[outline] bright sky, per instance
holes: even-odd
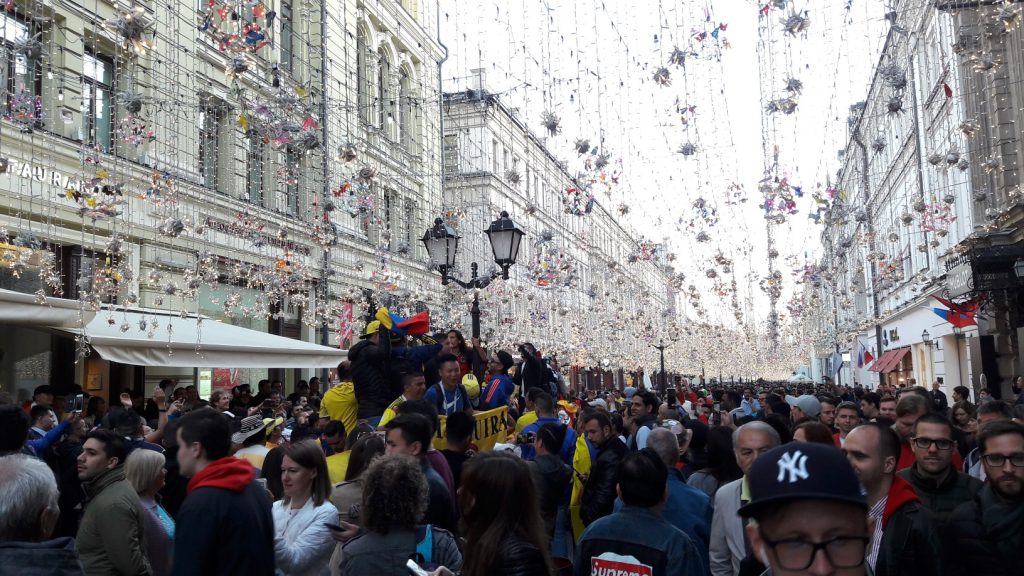
[[[806,0],[795,2],[797,11],[807,11],[810,25],[805,35],[787,35],[780,20],[793,10],[793,1],[775,0],[767,16],[760,13],[767,0],[672,1],[640,0],[518,0],[441,0],[441,38],[451,53],[442,70],[446,91],[468,89],[470,70],[484,68],[489,89],[519,110],[536,134],[545,135],[540,116],[549,110],[561,117],[562,133],[547,142],[557,156],[570,161],[570,169],[582,164],[572,145],[577,138],[585,138],[622,163],[622,182],[607,195],[598,193],[598,201],[614,210],[621,204],[629,205],[628,222],[650,240],[668,239],[678,259],[675,266],[705,295],[704,304],[713,322],[731,322],[732,311],[711,299],[716,291],[727,305],[729,283],[735,274],[741,307],[750,295],[754,319],[762,322],[768,313],[768,298],[758,285],[767,272],[766,226],[757,185],[765,172],[764,133],[770,133],[768,149],[779,146],[779,175],[805,191],[797,212],[775,228],[779,268],[787,281],[779,312],[794,291],[795,270],[815,260],[821,230],[807,215],[814,210],[810,194],[838,169],[837,153],[846,143],[849,105],[864,99],[887,27],[880,0]],[[796,111],[790,115],[764,113],[765,101],[786,96],[784,87],[791,76],[804,84]],[[682,67],[669,63],[674,46],[692,53]],[[671,85],[658,85],[652,77],[660,67],[668,68]],[[676,151],[685,143],[695,144],[697,153],[686,157]],[[699,198],[718,215],[703,214],[693,206]],[[730,273],[714,258],[719,254],[735,263]],[[717,284],[706,276],[712,267],[718,275]],[[703,231],[710,240],[697,241]]]

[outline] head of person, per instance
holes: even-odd
[[[839,402],[834,398],[830,396],[821,396],[819,399],[820,406],[819,421],[823,424],[831,428],[835,425],[835,421],[837,413],[837,406]]]
[[[177,440],[177,458],[181,475],[185,477],[191,477],[204,469],[209,463],[230,455],[232,442],[230,427],[226,418],[220,413],[208,407],[204,407],[190,412],[178,419]]]
[[[644,390],[634,394],[631,400],[632,408],[632,414],[635,419],[652,415],[656,417],[660,402],[657,397],[653,392]]]
[[[475,456],[464,464],[458,496],[459,508],[462,512],[461,525],[466,541],[466,549],[477,553],[464,556],[463,574],[485,574],[495,558],[501,546],[513,535],[537,548],[546,558],[548,541],[539,509],[539,498],[530,469],[524,461],[506,452],[485,451]],[[510,506],[511,501],[519,504]]]
[[[442,385],[449,390],[454,390],[461,381],[461,368],[457,358],[454,354],[447,353],[438,356],[438,370]]]
[[[866,548],[870,538],[866,502],[855,474],[841,452],[834,447],[818,444],[789,444],[771,450],[756,461],[748,476],[751,500],[738,511],[748,521],[745,530],[754,554],[777,576],[803,575],[862,576],[867,573],[864,565]]]
[[[272,493],[275,502],[283,498],[284,492],[282,480],[283,472],[283,467],[284,447],[278,446],[271,449],[266,455],[260,471],[259,477],[266,480],[266,489]]]
[[[908,441],[912,434],[914,424],[918,418],[927,414],[930,410],[931,399],[915,393],[910,393],[902,395],[896,404],[896,423],[895,428],[902,441]]]
[[[533,405],[538,417],[556,417],[554,398],[551,395],[545,392],[540,392],[534,396]]]
[[[432,444],[433,432],[433,427],[426,417],[420,414],[412,413],[402,413],[385,424],[386,436],[386,445],[385,452],[388,456],[399,454],[410,456],[421,459],[425,457]]]
[[[986,388],[981,388],[978,393],[978,398],[979,404],[991,398],[991,392]]]
[[[512,357],[508,352],[503,351],[499,351],[491,354],[488,359],[488,369],[492,375],[503,374],[507,374],[508,370],[514,365],[514,361]]]
[[[110,428],[117,433],[122,436],[130,438],[135,438],[142,435],[142,422],[137,412],[132,409],[116,409],[111,411],[108,417],[108,423]]]
[[[761,455],[780,444],[779,434],[769,425],[760,421],[752,421],[737,428],[733,434],[733,442],[736,461],[743,474],[747,474],[754,461]]]
[[[187,403],[194,403],[199,400],[199,396],[197,387],[193,385],[190,385],[185,388],[185,399]]]
[[[353,442],[348,466],[346,470],[345,480],[350,481],[359,478],[374,460],[385,453],[385,441],[384,437],[370,430]]]
[[[210,405],[220,411],[227,411],[230,407],[232,396],[230,392],[222,389],[218,389],[213,392],[210,397]]]
[[[889,485],[895,473],[901,449],[899,435],[890,427],[874,422],[869,422],[858,426],[848,434],[842,449],[864,488],[870,492]]]
[[[1008,419],[985,424],[980,430],[977,436],[977,442],[982,455],[982,461],[987,477],[987,481],[994,492],[1003,498],[1017,503],[1018,509],[1024,502],[1024,426]]]
[[[979,426],[984,426],[992,422],[999,421],[1010,420],[1013,415],[1011,406],[1003,400],[989,400],[979,404],[977,411],[977,417]]]
[[[567,428],[553,423],[548,423],[539,427],[534,441],[534,446],[535,450],[538,455],[558,455],[562,444],[565,438]]]
[[[965,386],[961,385],[954,387],[952,394],[954,402],[965,401],[970,401],[970,390]]]
[[[49,385],[46,384],[35,387],[33,394],[33,404],[49,407],[53,404],[55,393],[54,388]]]
[[[843,401],[835,408],[835,426],[844,434],[848,434],[860,421],[860,412],[856,404],[851,401]]]
[[[649,433],[647,441],[647,447],[654,452],[668,469],[674,468],[679,459],[680,451],[680,446],[678,437],[669,430],[664,428],[656,428]]]
[[[320,506],[330,497],[331,487],[325,456],[318,443],[313,440],[306,440],[284,446],[282,465],[283,503],[295,507],[301,507],[308,499],[312,499],[314,506]]]
[[[431,434],[435,434],[440,426],[440,421],[436,405],[431,401],[424,399],[418,400],[408,400],[401,403],[395,409],[396,414],[418,414],[426,418],[430,425],[431,429]]]
[[[601,448],[611,439],[617,436],[614,432],[611,422],[607,414],[595,411],[585,419],[584,430],[590,443],[596,447]]]
[[[879,407],[879,412],[878,417],[885,418],[894,422],[897,418],[896,408],[897,402],[896,398],[890,395],[885,395],[880,398]]]
[[[102,418],[106,411],[106,400],[99,396],[90,396],[86,404],[86,413],[90,416],[98,418]],[[98,425],[99,420],[95,421]]]
[[[124,438],[111,430],[97,429],[87,435],[84,443],[82,452],[77,459],[77,471],[79,479],[83,481],[89,481],[123,464],[126,458],[127,450]]]
[[[429,491],[427,481],[417,459],[403,455],[392,455],[373,460],[362,474],[363,480],[362,500],[360,512],[362,527],[372,533],[386,534],[393,530],[414,530],[424,517],[429,503],[428,495]]]
[[[806,394],[796,397],[787,397],[787,402],[790,406],[790,413],[793,421],[797,422],[805,418],[817,419],[821,411],[821,403],[817,398],[810,394]]]
[[[459,330],[451,329],[446,332],[444,343],[444,348],[447,353],[454,354],[459,354],[464,352],[467,347],[465,338]]]
[[[136,449],[131,452],[125,463],[125,477],[138,495],[152,497],[164,486],[166,471],[165,467],[166,459],[162,453],[145,449]]]
[[[446,422],[445,434],[448,448],[451,450],[463,452],[468,450],[474,434],[476,425],[475,417],[464,412],[457,412],[447,417]]]
[[[53,471],[41,460],[20,453],[0,457],[0,543],[15,542],[41,542],[49,539],[55,527],[59,516],[58,497],[58,487]]]
[[[707,456],[707,467],[720,483],[727,482],[742,477],[743,472],[738,466],[733,443],[734,432],[726,427],[717,426],[709,428],[707,432],[705,449]]]
[[[953,423],[961,427],[967,426],[976,416],[976,409],[974,405],[968,401],[964,400],[954,403],[951,412],[951,418]]]
[[[834,440],[830,429],[826,426],[817,420],[806,419],[794,426],[793,433],[793,440],[796,442],[807,442],[834,445]]]
[[[617,493],[624,505],[644,508],[654,508],[663,503],[667,497],[667,486],[668,468],[659,455],[650,447],[628,454],[617,467]]]
[[[911,440],[911,445],[915,458],[915,465],[919,473],[927,477],[938,477],[945,474],[951,470],[953,455],[956,445],[953,436],[952,426],[947,419],[937,414],[929,413],[917,419],[914,425]]]
[[[872,419],[879,415],[881,396],[876,392],[866,392],[861,399],[861,408],[865,419]]]
[[[325,442],[331,449],[335,453],[340,453],[344,451],[346,447],[347,435],[344,425],[341,421],[334,420],[330,420],[325,426],[322,432]]]
[[[742,398],[740,394],[734,390],[725,390],[722,396],[722,400],[721,404],[722,410],[731,411],[741,406]]]
[[[52,430],[56,425],[56,417],[50,405],[37,404],[30,409],[29,416],[33,426],[44,431]]]
[[[283,382],[280,380],[272,380],[270,387],[271,391],[282,393],[283,389]]]
[[[417,370],[413,370],[402,375],[403,395],[406,400],[419,400],[425,395],[426,389],[426,381],[423,372]]]
[[[248,404],[252,397],[251,386],[248,384],[241,384],[237,389],[237,394],[239,402],[243,404]]]

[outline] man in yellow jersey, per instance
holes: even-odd
[[[525,396],[526,410],[518,419],[516,423],[516,434],[520,433],[527,426],[537,421],[538,417],[534,405],[534,400],[536,399],[536,395],[543,391],[541,388],[531,388]]]
[[[336,420],[342,422],[346,430],[352,430],[356,427],[358,406],[352,381],[350,360],[344,360],[338,366],[337,372],[340,383],[327,391],[321,401],[319,415],[322,420]]]
[[[397,415],[396,409],[398,405],[408,400],[418,400],[422,399],[426,391],[426,380],[424,374],[418,370],[413,370],[402,375],[403,393],[386,408],[377,429],[383,429],[385,424]]]

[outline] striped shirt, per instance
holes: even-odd
[[[869,521],[874,520],[874,525],[866,555],[866,559],[873,572],[876,564],[884,529],[883,526],[883,515],[887,502],[888,496],[881,499],[869,509],[868,517]]]

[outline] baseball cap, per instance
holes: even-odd
[[[589,406],[594,407],[598,407],[603,408],[607,410],[607,404],[605,400],[601,398],[598,398],[589,402]]]
[[[637,391],[637,388],[630,386],[624,388],[623,393],[626,399],[631,399],[633,395],[635,395]]]
[[[514,360],[510,354],[504,350],[500,350],[495,354],[498,360],[506,370],[514,365]]]
[[[843,452],[833,446],[814,443],[792,443],[772,449],[756,459],[747,475],[751,499],[749,503],[739,509],[739,514],[744,517],[755,517],[765,510],[793,500],[824,500],[846,503],[858,506],[867,511],[867,504],[856,475]]]
[[[787,397],[787,403],[793,406],[800,408],[806,415],[813,418],[819,416],[821,409],[820,401],[812,395],[805,394],[795,398]]]
[[[360,337],[360,339],[364,339],[369,337],[375,334],[379,331],[381,324],[378,320],[373,320],[368,323],[364,332]]]

